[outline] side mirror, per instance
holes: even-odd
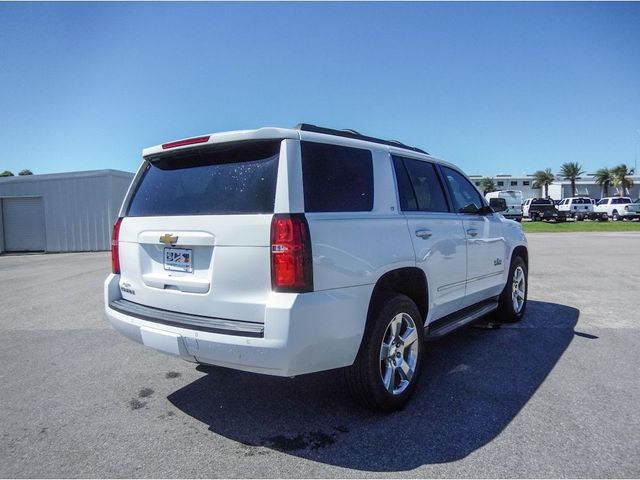
[[[490,206],[493,210],[495,212],[502,212],[507,210],[507,208],[506,199],[502,198],[491,198],[490,201]]]
[[[473,203],[469,203],[459,210],[461,212],[459,213],[473,214],[477,214],[481,213],[481,210]]]

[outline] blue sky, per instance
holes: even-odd
[[[133,171],[138,167],[142,148],[170,140],[211,132],[267,126],[292,126],[302,121],[337,128],[352,128],[373,136],[397,139],[455,163],[470,174],[527,173],[550,166],[556,172],[563,161],[579,161],[590,171],[624,162],[632,166],[640,135],[640,3],[0,3],[0,170],[29,168],[37,173],[109,168]]]

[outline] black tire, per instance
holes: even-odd
[[[616,221],[620,220],[620,218],[616,209],[612,213],[612,221]]]
[[[353,365],[344,369],[345,382],[354,400],[366,407],[387,412],[395,411],[403,407],[414,392],[421,373],[424,354],[423,329],[423,322],[419,311],[415,304],[409,297],[399,294],[390,294],[380,298],[372,308],[357,357]],[[392,321],[397,319],[400,314],[408,315],[415,327],[417,338],[411,345],[417,344],[417,352],[413,356],[415,360],[415,367],[407,385],[402,389],[402,380],[399,371],[401,367],[392,367],[391,360],[382,360],[383,344],[389,337]],[[394,393],[385,388],[383,374],[389,367],[392,371],[389,383],[392,391],[398,379],[398,391]],[[403,330],[407,318],[403,315],[399,334],[408,333],[408,328]],[[405,361],[405,354],[412,355],[412,351],[406,351],[402,350],[400,363]],[[397,356],[393,355],[394,361]]]
[[[499,305],[496,314],[496,319],[503,323],[514,323],[520,321],[523,317],[526,309],[528,290],[528,272],[527,265],[521,257],[515,255],[511,262],[508,279],[502,293],[499,298]],[[517,269],[521,269],[524,281],[524,296],[522,305],[518,311],[516,311],[515,302],[513,296],[513,291],[515,280],[515,274]]]
[[[584,220],[584,219],[582,215],[577,215],[575,218],[576,221],[579,222]]]

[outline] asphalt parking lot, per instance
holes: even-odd
[[[0,477],[593,477],[640,477],[640,233],[582,234],[530,234],[530,304],[522,323],[497,329],[468,328],[428,346],[427,368],[412,403],[402,411],[388,416],[366,411],[352,403],[333,371],[285,380],[216,368],[201,368],[137,345],[114,331],[103,317],[102,283],[110,268],[109,252],[0,257],[0,399]]]

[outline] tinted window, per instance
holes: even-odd
[[[478,209],[484,207],[484,203],[480,194],[476,188],[460,173],[452,169],[446,167],[442,167],[443,172],[453,198],[455,210],[459,212],[471,205],[473,205]]]
[[[247,214],[272,213],[274,209],[275,193],[280,141],[261,141],[214,145],[208,147],[179,151],[147,158],[145,170],[129,205],[128,216],[156,216],[222,214]]]
[[[518,184],[518,182],[516,181],[510,181],[510,186],[517,186]]]
[[[448,212],[449,210],[441,184],[436,172],[434,165],[428,162],[394,156],[393,159],[397,177],[400,197],[400,206],[403,211]]]
[[[414,190],[409,177],[407,170],[404,165],[401,158],[393,156],[393,160],[398,188],[400,207],[402,211],[418,211],[418,205]]]
[[[371,211],[373,207],[373,175],[372,156],[369,150],[327,144],[307,142],[302,142],[302,166],[305,208],[306,212]]]
[[[530,185],[530,181],[523,181],[523,186],[528,186]]]

